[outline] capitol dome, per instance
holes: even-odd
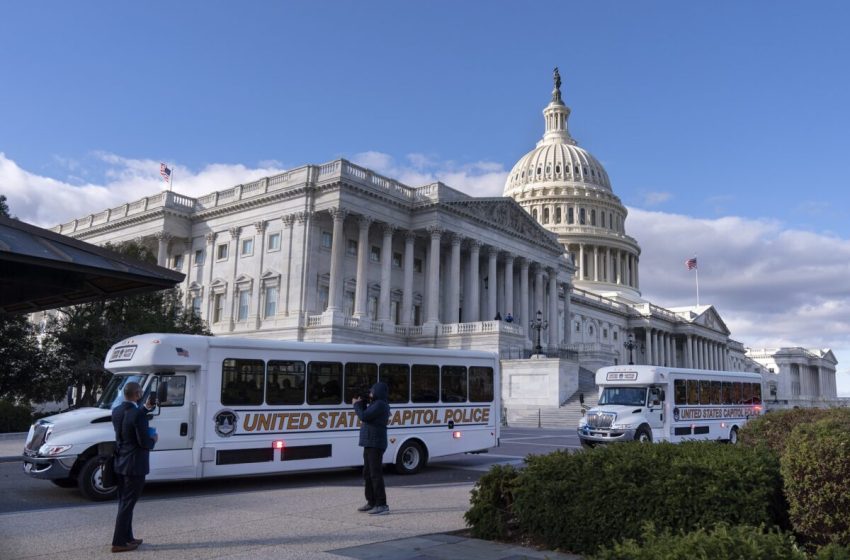
[[[632,300],[640,297],[638,270],[639,245],[636,240],[626,235],[624,226],[627,210],[613,191],[607,172],[595,157],[578,145],[569,133],[568,122],[571,111],[561,99],[561,82],[557,67],[554,72],[554,87],[551,101],[544,110],[545,130],[543,137],[534,148],[514,165],[506,181],[504,196],[513,198],[542,225],[558,235],[559,240],[577,267],[574,286],[613,297],[621,296]]]

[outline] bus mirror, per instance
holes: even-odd
[[[157,404],[161,404],[163,402],[167,401],[168,395],[168,381],[162,380],[157,389]]]
[[[585,402],[584,395],[583,393],[579,393],[579,401],[581,405],[584,405]]]
[[[660,395],[659,397],[662,402],[666,400],[666,397],[664,389],[660,390]]]

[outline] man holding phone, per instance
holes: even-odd
[[[141,494],[146,476],[149,472],[149,454],[159,436],[150,433],[148,423],[147,414],[156,407],[155,395],[151,394],[145,404],[141,406],[142,393],[141,386],[136,382],[127,382],[123,388],[124,401],[112,411],[112,421],[116,436],[116,455],[114,461],[114,468],[118,491],[119,504],[111,550],[114,553],[135,550],[143,541],[134,537],[132,528],[133,510]]]

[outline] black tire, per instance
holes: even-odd
[[[75,488],[77,485],[77,480],[70,478],[64,478],[62,479],[52,479],[51,482],[55,485],[61,488]]]
[[[647,426],[640,426],[635,433],[634,440],[643,443],[652,443],[652,437],[651,432]]]
[[[581,440],[581,444],[582,448],[587,449],[592,449],[597,446],[596,442]]]
[[[401,447],[398,452],[395,467],[396,472],[400,474],[417,474],[425,465],[427,460],[424,448],[417,441],[407,441]]]
[[[117,492],[117,486],[105,487],[102,483],[103,458],[94,455],[85,462],[78,475],[78,487],[83,496],[92,501],[107,501],[115,499]]]
[[[733,427],[730,432],[730,435],[728,440],[726,441],[731,445],[737,445],[739,440],[738,439],[738,429],[737,427]]]

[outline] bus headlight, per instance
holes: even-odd
[[[612,424],[611,429],[620,430],[626,430],[633,429],[637,426],[633,424],[618,424],[614,423],[616,424]]]
[[[72,445],[57,445],[55,446],[46,446],[42,454],[45,456],[54,456],[59,455],[67,451],[72,448]]]

